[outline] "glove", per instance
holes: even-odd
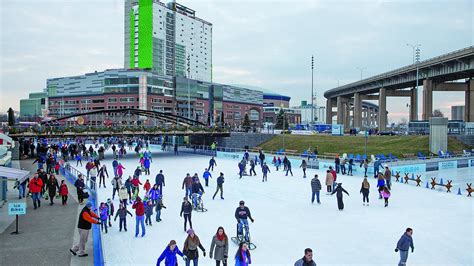
[[[251,222],[254,223],[254,219],[252,219]]]
[[[414,252],[414,248],[412,248],[411,250],[412,254]]]
[[[210,258],[211,260],[213,256],[212,257],[212,253],[211,252],[209,256]]]
[[[182,213],[181,212],[180,217],[182,217]]]
[[[185,255],[184,254],[182,258],[184,258],[182,259],[186,261],[187,260],[187,256]]]
[[[397,247],[395,250],[395,252],[398,252],[399,251]]]
[[[226,255],[224,255],[224,259],[227,259],[229,257]]]
[[[204,250],[203,252],[203,256],[205,257],[206,256],[206,252]],[[412,252],[413,252],[413,251],[412,250]]]

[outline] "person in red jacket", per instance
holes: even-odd
[[[30,193],[32,193],[32,196],[34,208],[35,209],[39,208],[41,205],[41,200],[40,202],[41,197],[41,193],[43,185],[43,183],[42,179],[39,178],[38,174],[35,174],[32,180],[30,181],[29,186]]]
[[[89,255],[85,252],[85,248],[88,238],[89,232],[91,228],[93,223],[96,224],[100,224],[101,222],[99,218],[92,210],[92,203],[89,201],[80,213],[78,223],[78,230],[80,238],[79,243],[73,246],[70,251],[74,256],[78,255],[80,257],[85,257]]]
[[[132,208],[136,210],[136,230],[135,237],[138,237],[139,231],[139,225],[141,225],[142,231],[142,238],[145,234],[145,230],[144,217],[145,209],[144,205],[139,196],[137,196],[136,199],[135,203],[132,206]]]
[[[151,185],[148,179],[147,178],[146,182],[143,187],[145,189],[146,193],[147,195],[150,189],[151,189]]]
[[[329,167],[329,169],[331,173],[333,176],[333,186],[332,190],[334,190],[336,186],[337,182],[336,184],[337,174],[337,172],[331,167]]]
[[[139,192],[139,185],[143,185],[142,184],[139,179],[138,177],[134,176],[132,180],[131,179],[132,190],[132,194],[135,196],[137,196]]]
[[[60,166],[59,162],[56,162],[55,167],[55,172],[57,176],[59,174]]]
[[[62,180],[61,183],[59,191],[59,193],[62,198],[62,205],[67,205],[68,193],[68,188],[64,180]]]

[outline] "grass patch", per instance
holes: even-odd
[[[365,154],[365,138],[362,136],[341,136],[319,135],[279,135],[274,137],[270,140],[260,145],[265,151],[277,151],[283,147],[283,141],[286,150],[297,150],[300,154],[309,148],[313,151],[316,146],[320,155],[327,153],[337,153],[341,154],[346,153],[361,154]],[[429,153],[429,136],[369,136],[367,146],[367,154],[378,154],[382,153],[386,155],[391,152],[395,156],[400,157],[404,154],[411,153],[415,154],[419,151],[426,155]],[[469,147],[454,138],[448,136],[448,150],[452,152],[461,151]]]

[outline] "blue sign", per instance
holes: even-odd
[[[8,206],[8,215],[22,215],[26,214],[26,203],[9,203]]]
[[[339,124],[333,124],[332,127],[332,135],[338,136],[342,136],[344,133],[344,126]]]
[[[438,165],[438,169],[441,170],[449,169],[453,169],[457,168],[457,161],[445,161],[443,162],[439,162]]]
[[[409,165],[395,166],[391,167],[392,172],[397,172],[397,171],[401,173],[422,173],[426,172],[426,164],[416,164],[414,165]]]

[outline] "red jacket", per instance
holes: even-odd
[[[142,184],[139,180],[138,178],[135,178],[131,180],[131,182],[132,186],[137,187]]]
[[[55,168],[56,171],[59,171],[60,167],[60,164],[58,163],[56,163]]]
[[[41,178],[33,178],[29,183],[29,189],[31,193],[40,193],[42,191],[43,181],[42,182]]]
[[[331,173],[333,176],[334,182],[336,182],[337,176],[337,174],[335,170],[332,170]]]
[[[144,205],[142,201],[136,201],[132,206],[133,209],[136,209],[136,216],[143,216],[145,211]]]
[[[67,196],[68,194],[68,188],[66,184],[64,183],[60,186],[59,193],[62,196]]]
[[[144,189],[148,192],[150,190],[151,186],[152,185],[148,182],[146,182],[144,186]]]

